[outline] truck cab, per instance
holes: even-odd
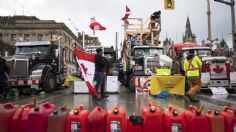
[[[63,54],[59,52],[60,50],[57,44],[54,43],[49,41],[33,41],[31,42],[17,42],[15,45],[16,48],[15,53],[13,56],[9,56],[5,58],[10,69],[10,84],[8,84],[12,87],[21,87],[25,88],[28,87],[36,89],[42,89],[46,92],[51,92],[55,89],[57,84],[61,84],[63,83],[65,78],[64,71]]]

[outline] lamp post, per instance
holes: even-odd
[[[217,2],[223,3],[230,6],[231,8],[231,15],[232,29],[232,40],[233,48],[233,52],[236,52],[236,45],[235,38],[236,40],[235,36],[236,37],[234,34],[235,34],[235,12],[234,8],[235,2],[234,0],[230,0],[230,2],[222,0],[213,0]],[[236,56],[234,56],[233,60],[234,64],[233,64],[235,67],[236,63]]]
[[[58,48],[59,46],[58,51],[58,58],[59,56],[58,61],[58,66],[59,70],[58,68],[59,72],[61,72],[61,43],[60,38],[61,40],[62,36],[58,36],[57,38],[58,42]]]

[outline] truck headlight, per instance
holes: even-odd
[[[32,71],[32,75],[41,75],[43,70],[41,68],[40,70],[36,70]]]

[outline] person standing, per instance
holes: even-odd
[[[102,90],[100,91],[101,93],[101,98],[106,98],[110,97],[106,94],[105,88],[106,78],[107,65],[107,61],[105,57],[103,57],[103,52],[101,48],[97,49],[96,48],[97,55],[96,53],[95,60],[95,78],[96,82],[97,82],[95,87],[97,91]],[[93,99],[98,100],[100,100],[100,97],[96,96],[93,96]]]
[[[196,97],[197,92],[200,91],[201,85],[201,81],[200,77],[202,65],[202,63],[199,57],[194,55],[194,50],[192,49],[190,50],[189,51],[189,55],[187,57],[184,61],[184,68],[185,74],[187,77],[187,79],[190,83],[191,87],[188,91],[186,95],[190,100],[192,102],[199,102],[199,101]]]
[[[9,77],[8,75],[10,74],[10,70],[6,63],[6,60],[0,56],[0,98],[4,97],[5,98],[7,97],[8,89]]]

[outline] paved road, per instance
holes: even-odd
[[[127,88],[121,86],[120,89],[120,93],[116,94],[110,94],[110,98],[101,100],[98,104],[106,110],[112,107],[117,103],[121,106],[126,109],[127,115],[131,115],[134,111],[135,112],[140,115],[140,110],[143,106],[148,104],[149,101],[153,101],[156,105],[161,107],[162,110],[167,109],[168,105],[172,105],[176,107],[177,109],[182,110],[186,110],[190,104],[193,104],[185,97],[175,95],[171,95],[167,98],[162,99],[158,98],[155,98],[151,95],[134,95],[136,94],[130,92]],[[4,100],[0,100],[0,103],[12,102],[16,104],[21,105],[28,103],[31,103],[34,98],[36,98],[38,103],[49,101],[54,103],[59,107],[63,106],[67,106],[72,109],[73,108],[77,107],[78,105],[83,104],[84,108],[91,111],[96,105],[92,100],[92,99],[91,95],[87,94],[72,94],[70,89],[65,88],[52,92],[54,93],[32,96],[28,96],[12,97]],[[225,105],[236,107],[236,94],[231,94],[226,97],[224,96],[212,96],[211,94],[207,93],[202,93],[199,95],[200,103],[195,103],[194,105],[200,106],[202,103],[205,107],[204,111],[206,111],[210,109],[222,110]]]

